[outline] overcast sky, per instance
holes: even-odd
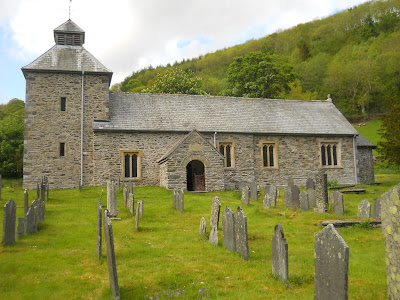
[[[0,0],[0,104],[5,103],[14,98],[25,100],[25,80],[20,69],[34,60],[54,45],[53,30],[69,19],[69,6],[71,2],[71,19],[86,32],[84,47],[106,66],[114,72],[112,84],[119,82],[132,73],[150,65],[157,66],[194,57],[245,42],[250,39],[257,39],[282,29],[286,29],[318,18],[322,18],[367,1],[363,0],[112,0],[32,0]]]

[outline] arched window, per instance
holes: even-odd
[[[339,165],[340,160],[338,148],[338,143],[336,142],[323,142],[320,147],[321,151],[321,165],[324,166],[334,167]]]
[[[270,168],[277,167],[277,144],[273,142],[261,142],[260,145],[261,145],[262,153],[261,157],[262,159],[262,166],[265,168]]]
[[[124,178],[140,179],[141,177],[141,159],[142,153],[139,149],[139,151],[129,151],[121,150],[122,164]]]
[[[234,153],[234,143],[232,142],[219,142],[219,149],[220,153],[224,156],[224,167],[234,167],[234,162],[235,158]]]

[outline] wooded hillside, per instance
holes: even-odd
[[[400,0],[386,0],[382,1],[371,1],[323,19],[299,25],[293,28],[272,34],[258,40],[251,40],[241,45],[221,50],[193,59],[155,68],[150,67],[134,73],[122,82],[113,86],[111,90],[126,92],[149,92],[154,84],[157,74],[176,67],[185,70],[190,70],[197,76],[202,78],[202,90],[212,95],[229,95],[228,68],[238,57],[244,57],[251,52],[263,52],[278,56],[274,60],[291,67],[296,79],[289,81],[290,89],[282,88],[280,94],[273,98],[294,99],[325,99],[329,93],[334,102],[347,117],[358,117],[383,112],[389,100],[399,94],[400,88]]]

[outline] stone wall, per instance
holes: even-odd
[[[374,166],[373,161],[372,148],[370,147],[358,147],[357,150],[358,172],[358,183],[370,184],[375,182],[374,175]]]
[[[80,180],[81,159],[80,155],[81,141],[81,116],[82,74],[61,73],[27,72],[26,81],[25,124],[24,157],[24,188],[33,189],[44,175],[48,175],[52,188],[65,188],[76,187]],[[93,168],[93,139],[92,120],[108,120],[109,77],[105,75],[92,75],[84,75],[84,185],[92,184]],[[60,105],[61,97],[66,97],[66,111],[61,111]],[[60,157],[59,151],[60,143],[65,143],[65,157]]]

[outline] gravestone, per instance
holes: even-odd
[[[26,188],[24,191],[24,215],[25,217],[27,213],[29,208],[29,205],[28,192]]]
[[[182,188],[180,191],[179,198],[179,202],[178,207],[180,208],[178,208],[182,213],[184,210],[184,191]]]
[[[279,223],[275,227],[273,237],[271,241],[272,261],[272,273],[277,275],[283,281],[288,281],[288,245],[284,236],[284,232],[282,227]]]
[[[306,184],[307,191],[309,200],[309,206],[315,207],[316,205],[315,184],[313,179],[312,178],[308,178]]]
[[[360,219],[368,219],[370,218],[371,210],[371,206],[368,200],[366,199],[365,199],[361,201],[358,206],[358,213],[357,218]]]
[[[400,299],[400,291],[399,287],[400,281],[399,273],[400,267],[400,257],[399,253],[400,245],[400,220],[399,216],[400,208],[400,184],[399,184],[381,196],[381,208],[382,230],[385,240],[386,265],[387,283],[387,299]]]
[[[309,210],[309,204],[308,193],[305,191],[301,191],[300,196],[300,209],[307,211]]]
[[[117,272],[116,265],[115,253],[113,237],[113,231],[111,219],[109,217],[108,210],[104,210],[104,230],[105,242],[107,258],[108,271],[111,290],[114,299],[119,299],[119,292]]]
[[[143,218],[143,200],[139,200],[137,206],[138,204],[138,208],[136,209],[138,209],[140,218]]]
[[[128,191],[126,187],[124,187],[122,192],[123,194],[123,206],[126,207],[127,205]]]
[[[39,200],[38,210],[39,214],[38,213],[39,217],[39,222],[44,222],[45,220],[45,201],[43,200]]]
[[[45,183],[42,181],[41,186],[41,195],[40,199],[44,201],[45,201],[46,187]]]
[[[173,198],[172,196],[173,200],[173,206],[176,210],[177,208],[177,195],[176,197],[177,191],[174,189],[172,194]]]
[[[300,190],[298,186],[297,185],[293,185],[291,186],[292,192],[292,208],[299,208],[300,206],[300,198],[299,200],[300,194]]]
[[[239,206],[237,209],[235,217],[235,231],[236,251],[246,260],[250,259],[249,258],[248,235],[247,228],[247,219],[245,214],[242,208]]]
[[[331,195],[331,201],[333,209],[333,213],[336,214],[340,215],[344,215],[344,199],[343,194],[338,191],[334,191]]]
[[[101,198],[98,203],[97,210],[97,242],[96,246],[97,254],[98,258],[101,259],[102,253],[102,209]]]
[[[136,210],[135,223],[135,227],[136,231],[139,231],[139,216],[141,201],[138,201],[137,204]]]
[[[17,235],[17,239],[20,239],[23,235],[24,237],[25,231],[25,219],[23,218],[18,218]]]
[[[257,182],[253,181],[250,184],[250,198],[251,198],[258,201],[258,187]]]
[[[31,206],[33,209],[36,227],[37,227],[37,226],[39,222],[39,211],[38,204],[39,206],[39,201],[40,200],[36,199],[31,203]]]
[[[292,187],[290,186],[286,186],[284,189],[284,200],[286,207],[286,208],[291,209],[292,207]]]
[[[235,215],[231,208],[227,205],[222,215],[222,219],[223,239],[223,245],[229,249],[230,251],[234,252],[236,251],[235,232]]]
[[[134,191],[133,190],[133,182],[129,182],[131,183],[128,183],[128,193],[132,193],[132,195]]]
[[[117,217],[118,213],[117,206],[117,197],[116,186],[114,182],[115,181],[108,181],[107,184],[107,209],[109,212],[109,216],[112,217]]]
[[[315,236],[314,241],[315,274],[314,279],[314,299],[348,299],[348,276],[349,254],[349,248],[343,239],[332,224],[329,224]]]
[[[242,196],[241,201],[242,199],[242,204],[247,205],[249,205],[249,201],[250,193],[249,187],[245,186],[242,189]]]
[[[26,230],[27,234],[34,234],[36,231],[37,233],[37,227],[35,213],[35,209],[32,205],[28,210],[27,214],[26,215]]]
[[[37,194],[37,198],[41,197],[40,196],[40,190],[39,183],[37,183],[37,187],[36,190]]]
[[[275,185],[271,184],[267,184],[264,189],[264,199],[263,204],[264,208],[276,207],[277,192],[277,189]]]
[[[238,184],[238,189],[241,193],[242,191],[245,186],[249,186],[249,183],[244,181],[240,181]]]
[[[129,210],[133,217],[134,213],[135,215],[134,206],[134,195],[131,193],[129,193],[128,200],[128,208]]]
[[[288,186],[292,187],[294,184],[294,179],[293,178],[289,176],[288,179]]]
[[[328,208],[328,193],[327,180],[327,176],[328,175],[323,172],[318,172],[315,176],[315,191],[316,207],[314,211],[319,213],[323,213],[327,212]]]
[[[206,221],[204,217],[202,217],[200,223],[200,227],[199,234],[205,237],[206,235]]]
[[[46,201],[48,201],[49,197],[49,184],[47,181],[46,186]]]
[[[4,210],[3,229],[3,244],[5,245],[9,245],[14,243],[15,241],[15,237],[16,209],[16,204],[11,198],[4,206]]]
[[[210,228],[216,227],[218,231],[219,223],[220,209],[221,205],[220,200],[218,196],[215,196],[212,201],[211,213],[210,220]]]
[[[209,243],[211,243],[215,245],[216,246],[218,246],[218,229],[216,227],[212,227],[210,232],[209,239]]]
[[[373,207],[372,218],[375,219],[381,219],[381,199],[379,198],[374,198]]]

